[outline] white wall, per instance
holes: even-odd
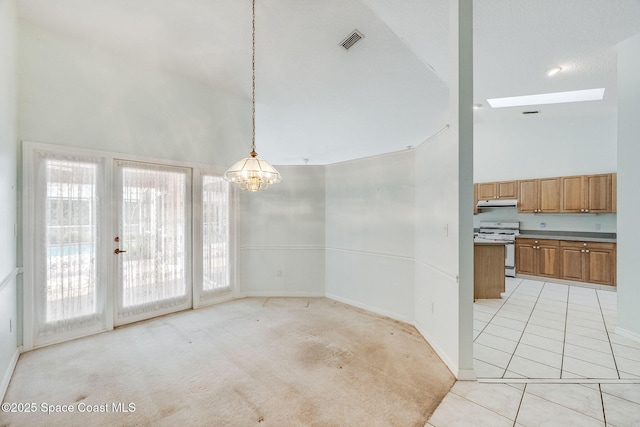
[[[238,244],[240,257],[239,266],[240,292],[245,295],[325,296],[325,172],[323,166],[275,166],[283,176],[282,182],[271,186],[267,191],[253,193],[241,192],[239,204]]]
[[[458,181],[457,177],[458,159],[457,141],[453,131],[449,131],[434,140],[420,146],[415,150],[416,176],[415,287],[415,322],[416,326],[440,355],[450,367],[458,367],[458,302],[459,294],[457,278],[458,274]]]
[[[638,307],[640,300],[640,286],[638,286],[638,270],[637,265],[639,257],[638,242],[640,242],[640,228],[637,223],[640,210],[640,169],[637,164],[640,157],[640,121],[637,116],[640,109],[640,41],[640,34],[619,45],[618,54],[618,239],[618,265],[617,277],[618,283],[618,332],[627,332],[640,341],[640,311]]]
[[[82,40],[68,38],[26,21],[19,21],[19,139],[136,154],[165,159],[188,161],[225,166],[245,155],[250,146],[250,99],[245,99],[161,69],[153,64],[114,54],[95,46],[84,44]]]
[[[18,342],[17,335],[17,291],[16,287],[17,243],[15,234],[17,194],[17,133],[16,98],[16,5],[14,0],[0,0],[0,81],[0,243],[0,303],[0,402],[3,397],[16,359]]]
[[[474,125],[474,182],[482,182],[613,172],[617,170],[617,130],[616,116],[545,119],[542,115],[538,117],[526,117],[510,120],[477,121]]]
[[[449,0],[449,41],[451,54],[449,76],[449,129],[418,147],[415,154],[416,175],[415,289],[415,325],[459,380],[474,379],[472,335],[473,307],[473,126],[472,99],[473,91],[472,0]]]
[[[412,323],[413,313],[414,200],[414,171],[413,150],[399,152],[326,166],[326,296]]]

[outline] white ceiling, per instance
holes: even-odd
[[[276,164],[325,164],[402,149],[420,144],[447,124],[448,26],[448,0],[257,0],[256,23],[257,147],[261,156]],[[616,43],[640,33],[640,0],[474,0],[474,102],[485,105],[475,113],[478,121],[521,117],[524,108],[490,109],[487,98],[605,87],[605,101],[538,107],[543,118],[616,113]],[[242,0],[17,0],[21,18],[128,57],[145,60],[223,90],[251,96],[251,1]],[[355,28],[366,36],[348,52],[338,45]],[[552,78],[546,76],[547,69],[559,65],[565,70]]]

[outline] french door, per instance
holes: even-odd
[[[23,154],[24,234],[24,350],[108,330],[118,326],[234,297],[232,248],[232,191],[220,175],[197,166],[175,164],[165,165],[120,158],[108,153],[25,142]]]
[[[191,169],[116,160],[114,169],[116,173],[115,185],[117,234],[113,238],[113,254],[116,259],[115,290],[115,325],[120,325],[192,307],[191,290],[191,187]]]

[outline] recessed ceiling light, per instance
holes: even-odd
[[[502,98],[486,99],[492,108],[499,108],[519,106],[538,105],[589,101],[602,100],[604,94],[605,88],[593,89],[574,91],[550,93]]]
[[[547,72],[548,77],[549,76],[553,76],[557,74],[563,70],[564,69],[560,66],[557,66],[552,68]]]

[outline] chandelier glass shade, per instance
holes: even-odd
[[[270,185],[281,181],[281,174],[265,160],[259,159],[256,152],[252,151],[249,157],[243,159],[235,163],[225,172],[224,177],[229,182],[237,183],[241,190],[252,191],[266,190]]]
[[[255,138],[256,134],[255,127],[255,30],[255,0],[252,0],[252,150],[249,157],[242,159],[231,166],[224,174],[224,179],[230,182],[238,184],[239,188],[242,190],[255,192],[261,190],[266,190],[270,184],[278,183],[282,179],[280,173],[265,160],[257,158],[258,154],[255,150]]]

